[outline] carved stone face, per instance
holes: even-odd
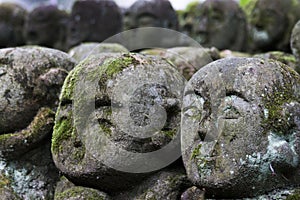
[[[121,12],[118,6],[114,2],[109,0],[103,1],[76,1],[73,6],[69,23],[68,28],[67,45],[69,48],[73,46],[77,45],[82,42],[101,42],[111,36],[121,31],[122,27],[122,19]]]
[[[250,15],[249,24],[250,22],[251,29],[250,33],[251,33],[252,42],[254,46],[254,50],[266,51],[275,50],[289,50],[289,40],[292,28],[298,18],[298,14],[293,11],[299,12],[294,8],[299,7],[299,3],[294,5],[295,1],[289,0],[285,1],[275,0],[258,0],[253,9]]]
[[[219,49],[223,49],[242,50],[245,44],[246,34],[246,22],[245,17],[241,10],[238,6],[236,2],[232,1],[212,0],[208,0],[203,3],[199,4],[197,9],[196,16],[191,19],[186,21],[192,21],[191,33],[192,37],[198,41],[202,45],[206,47],[211,47],[213,46]]]
[[[67,23],[68,18],[67,13],[58,9],[56,6],[42,6],[35,9],[28,15],[25,26],[25,35],[27,44],[38,45],[55,48],[63,49],[63,45],[65,38],[65,27]]]
[[[277,188],[285,184],[285,178],[291,181],[299,179],[297,175],[298,158],[300,143],[300,92],[299,88],[300,78],[296,72],[278,62],[272,61],[265,61],[254,58],[235,58],[216,61],[199,70],[190,80],[186,88],[183,102],[182,127],[182,146],[183,158],[188,176],[194,183],[209,190],[213,189],[217,196],[226,191],[223,197],[243,196],[243,190],[252,191],[249,193],[261,192],[265,190],[274,189],[274,180]],[[273,170],[277,175],[277,179],[272,176]],[[248,186],[241,190],[240,185]],[[261,178],[258,182],[257,176]],[[254,185],[255,190],[251,189]]]
[[[10,47],[15,46],[23,45],[25,42],[22,32],[26,15],[26,10],[25,10],[21,7],[18,5],[10,3],[4,3],[0,4],[0,48]]]
[[[177,29],[178,23],[177,16],[175,11],[172,7],[169,1],[159,0],[138,0],[126,11],[123,23],[124,23],[124,29],[127,30],[140,27],[161,27],[173,29]]]

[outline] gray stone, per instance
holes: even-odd
[[[72,58],[65,53],[52,49],[37,47],[22,47],[18,48],[8,48],[0,50],[0,130],[0,134],[9,133],[22,130],[28,126],[41,107],[47,107],[54,108],[58,103],[58,98],[64,79],[67,75],[69,70],[73,68],[75,63]]]
[[[21,157],[14,160],[0,160],[0,170],[5,177],[5,179],[1,179],[5,185],[5,188],[9,190],[11,194],[16,196],[22,199],[26,200],[37,199],[35,200],[53,199],[54,195],[54,190],[56,183],[59,179],[58,171],[55,166],[53,162],[50,150],[50,141],[48,136],[47,140],[40,141],[39,147],[28,152]],[[17,198],[9,198],[12,199],[19,199]],[[1,194],[1,200],[3,197]]]
[[[70,49],[68,53],[72,57],[78,62],[79,62],[83,60],[90,55],[96,55],[100,53],[125,53],[129,51],[126,48],[119,44],[115,43],[103,43],[89,42],[85,42],[87,43],[83,43]]]
[[[204,200],[205,190],[201,190],[198,188],[194,186],[192,187],[187,189],[181,196],[181,200]]]
[[[161,163],[168,165],[180,156],[180,149],[176,146],[179,142],[179,133],[181,98],[185,82],[183,77],[177,72],[175,68],[166,61],[155,57],[148,57],[137,54],[118,54],[114,53],[90,56],[78,65],[66,78],[60,98],[60,105],[57,112],[52,141],[52,148],[53,158],[57,166],[68,179],[77,184],[100,189],[106,192],[128,189],[135,185],[151,172],[160,168]],[[153,157],[150,152],[155,152],[159,157]]]
[[[162,49],[155,49],[142,51],[141,53],[152,55],[157,55],[162,57],[168,60],[177,67],[180,73],[188,80],[189,80],[194,73],[202,67],[211,62],[220,58],[219,53],[219,51],[215,48],[207,48],[187,47],[174,47],[176,48]]]
[[[300,42],[300,21],[298,21],[295,25],[292,31],[291,39],[290,43],[292,52],[293,54],[296,58],[297,64],[295,68],[298,73],[300,73]]]
[[[106,200],[110,200],[110,197],[106,194],[95,189],[78,186],[76,186],[65,178],[66,177],[62,177],[60,181],[58,182],[56,187],[55,192],[54,200],[80,200],[93,199]]]
[[[188,181],[184,171],[178,167],[172,169],[168,169],[158,172],[147,179],[133,189],[133,190],[118,194],[118,195],[113,197],[113,199],[118,200],[153,200],[151,199],[160,200],[170,200],[179,199],[182,191],[184,191],[189,185],[190,187],[190,182]]]
[[[183,108],[181,133],[182,141],[182,155],[189,179],[197,186],[205,188],[208,196],[213,196],[217,198],[235,198],[252,196],[281,187],[299,182],[300,124],[299,118],[300,112],[300,77],[293,69],[275,60],[265,60],[254,58],[228,58],[213,62],[200,69],[190,80],[186,87],[183,102]]]

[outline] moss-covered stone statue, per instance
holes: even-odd
[[[298,21],[295,25],[292,31],[292,33],[290,43],[292,52],[296,59],[296,64],[295,68],[298,73],[300,74],[300,21]]]
[[[70,19],[68,26],[67,37],[67,47],[70,48],[79,44],[82,42],[101,42],[106,39],[115,34],[119,33],[122,29],[122,15],[120,9],[114,1],[108,0],[99,1],[93,0],[86,1],[84,0],[80,0],[75,2],[72,8]]]
[[[178,21],[176,12],[173,8],[171,4],[168,0],[137,0],[134,4],[125,11],[124,22],[124,29],[127,30],[142,27],[160,27],[172,29],[177,30],[178,28]]]
[[[64,11],[60,10],[55,6],[51,5],[41,6],[36,8],[28,14],[25,25],[25,30],[24,32],[27,44],[34,45],[38,45],[58,49],[65,50],[66,31],[66,27],[68,18],[68,14]]]
[[[17,46],[25,44],[25,40],[23,36],[23,31],[25,20],[27,13],[25,9],[20,6],[16,4],[10,3],[1,3],[0,6],[0,48]]]
[[[291,68],[275,60],[264,60],[257,58],[224,58],[211,63],[200,69],[190,80],[185,89],[185,95],[183,99],[181,136],[182,154],[188,177],[195,185],[206,190],[207,197],[222,198],[234,198],[249,197],[282,187],[299,183],[300,177],[299,155],[300,151],[300,76]]]
[[[300,18],[300,2],[297,0],[256,0],[248,3],[255,4],[247,7],[249,14],[250,34],[249,33],[251,46],[249,46],[250,50],[256,52],[273,51],[278,50],[288,52],[290,52],[290,38],[293,27]]]
[[[185,19],[186,21],[185,28],[186,30],[190,29],[190,36],[192,37],[202,45],[205,47],[215,47],[220,50],[228,49],[237,51],[241,51],[245,50],[247,42],[247,28],[246,17],[244,13],[236,1],[232,0],[206,0],[206,1],[199,3],[196,8],[191,9],[191,12],[186,14],[187,15]]]
[[[52,140],[52,151],[54,162],[63,175],[76,184],[97,188],[105,192],[117,192],[130,189],[141,181],[155,169],[162,164],[166,166],[180,157],[180,144],[178,150],[176,147],[180,141],[179,133],[181,98],[185,82],[183,77],[178,73],[176,68],[165,60],[157,57],[147,57],[140,54],[127,53],[123,54],[113,53],[93,55],[80,62],[70,73],[65,81],[60,98],[60,104],[57,112]],[[160,154],[153,157],[152,151]]]
[[[54,113],[51,109],[58,105],[58,98],[63,82],[69,71],[73,68],[75,63],[71,57],[64,53],[57,50],[39,47],[21,47],[17,48],[5,48],[0,50],[0,151],[2,156],[7,157],[12,157],[21,154],[39,145],[37,144],[51,133],[54,122]]]

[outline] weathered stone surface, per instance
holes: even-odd
[[[18,5],[13,3],[1,3],[0,6],[0,48],[11,47],[17,46],[25,44],[25,40],[23,36],[23,31],[25,20],[27,13],[25,9]]]
[[[18,159],[9,161],[5,160],[0,160],[0,170],[6,178],[4,179],[1,178],[2,184],[6,184],[6,195],[10,190],[10,194],[17,196],[21,199],[27,200],[36,199],[36,200],[53,199],[54,195],[54,188],[56,183],[59,179],[59,175],[57,170],[53,163],[51,154],[50,149],[50,139],[48,136],[47,140],[41,141],[39,147],[28,152]],[[11,198],[8,200],[15,199],[19,199],[17,198]],[[3,199],[3,196],[0,197]]]
[[[66,28],[68,19],[68,15],[65,11],[59,10],[56,6],[50,5],[41,6],[36,8],[28,14],[26,19],[25,28],[24,32],[27,44],[32,45],[38,45],[58,49],[62,50],[66,50],[65,44],[66,36]]]
[[[297,64],[295,68],[298,73],[300,73],[300,42],[300,21],[298,21],[295,25],[292,31],[291,39],[290,43],[292,52],[293,54],[296,58]]]
[[[29,126],[25,129],[12,133],[0,135],[0,155],[6,159],[14,159],[32,149],[37,147],[45,138],[49,138],[53,130],[55,114],[51,109],[47,108],[41,108],[38,112],[34,119]]]
[[[110,0],[100,0],[102,1],[91,0],[87,1],[83,0],[80,0],[75,2],[72,8],[67,34],[67,47],[70,48],[74,46],[78,45],[83,42],[101,42],[106,39],[122,30],[122,17],[121,12],[119,8],[115,2]]]
[[[190,32],[190,36],[192,37],[202,45],[205,47],[215,47],[220,50],[228,49],[236,51],[241,51],[246,49],[247,39],[247,27],[246,18],[244,13],[236,1],[230,0],[226,1],[220,0],[208,0],[198,4],[198,6],[191,9],[191,13],[187,13],[186,19],[185,29]]]
[[[279,50],[280,51],[290,52],[290,38],[292,31],[292,29],[296,23],[300,18],[300,12],[299,14],[300,4],[298,0],[288,0],[284,1],[278,0],[257,0],[253,1],[248,2],[255,5],[248,6],[249,13],[250,34],[249,34],[251,42],[250,50],[257,52],[262,52]]]
[[[153,200],[151,199],[160,200],[171,200],[180,199],[180,195],[191,183],[187,179],[184,169],[177,167],[172,169],[166,169],[156,173],[144,181],[133,189],[133,190],[118,194],[118,195],[113,197],[113,199],[118,200]]]
[[[110,200],[110,197],[106,194],[95,189],[78,186],[76,186],[65,178],[66,177],[62,177],[60,181],[57,184],[55,191],[54,200],[71,200],[69,199],[76,200],[84,200],[88,199],[103,200]]]
[[[54,108],[58,103],[58,98],[64,79],[67,75],[69,70],[73,68],[75,63],[71,57],[64,53],[57,50],[38,47],[22,47],[18,48],[8,48],[0,50],[0,130],[0,134],[9,133],[22,130],[28,126],[41,107],[47,107]]]
[[[90,55],[96,55],[100,53],[125,53],[129,51],[126,48],[119,44],[115,43],[102,43],[90,42],[86,42],[88,43],[83,43],[70,49],[69,54],[72,57],[78,62],[82,61],[83,60]]]
[[[262,53],[258,54],[254,54],[253,57],[257,58],[261,58],[267,60],[267,59],[271,59],[279,61],[295,70],[296,70],[297,66],[297,64],[296,57],[294,55],[287,53],[279,51],[273,51],[271,52]]]
[[[172,29],[177,30],[178,28],[178,22],[177,15],[171,4],[168,0],[138,0],[124,12],[124,29],[127,30],[142,27],[160,27]]]
[[[0,195],[1,199],[6,200],[18,200],[21,198],[19,197],[15,194],[13,190],[10,186],[11,180],[3,174],[1,172],[0,177]]]
[[[205,199],[204,195],[205,197],[205,191],[201,190],[198,188],[194,186],[192,187],[187,189],[181,196],[181,200],[203,200]]]
[[[216,48],[212,48],[208,49],[208,48],[185,47],[174,47],[176,48],[164,49],[154,49],[142,51],[141,53],[146,54],[153,55],[157,55],[169,60],[170,62],[176,66],[181,74],[188,80],[189,80],[194,73],[202,67],[211,62],[220,58],[219,53],[219,52]]]
[[[181,130],[183,159],[189,179],[197,186],[205,188],[209,196],[225,198],[235,198],[256,195],[277,188],[299,182],[300,124],[299,118],[300,114],[300,77],[295,71],[278,61],[253,58],[229,58],[219,60],[211,63],[202,68],[191,78],[186,87],[183,103],[182,125]]]
[[[60,105],[57,112],[52,142],[52,148],[53,158],[57,166],[68,179],[77,184],[100,189],[104,191],[116,191],[129,189],[140,181],[152,170],[147,171],[149,165],[170,160],[172,163],[172,156],[159,154],[160,158],[152,158],[147,152],[158,152],[163,146],[167,147],[170,141],[177,141],[180,119],[181,96],[185,81],[171,64],[164,60],[154,57],[148,57],[137,54],[102,54],[87,58],[72,70],[65,81],[60,99]],[[167,151],[176,155],[177,148],[173,147]],[[141,154],[145,156],[141,158],[134,157]],[[139,167],[131,167],[138,163]],[[140,172],[139,174],[133,172]]]

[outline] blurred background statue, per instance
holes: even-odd
[[[176,12],[168,0],[138,0],[125,11],[124,24],[124,29],[127,30],[142,27],[160,27],[172,29],[177,30],[178,28],[178,21]]]
[[[252,46],[250,47],[252,51],[257,52],[280,50],[286,52],[290,52],[290,37],[293,27],[300,18],[300,5],[298,0],[256,0],[256,1],[250,12],[249,20],[250,27],[251,29],[250,34],[251,42],[250,42]]]
[[[247,28],[246,17],[244,13],[236,1],[232,0],[207,0],[202,3],[198,3],[198,5],[192,4],[191,12],[186,13],[184,29],[198,42],[205,47],[215,47],[221,50],[228,49],[237,51],[241,51],[245,50],[247,41]]]
[[[75,2],[72,8],[71,14],[68,26],[67,35],[67,47],[69,48],[79,44],[83,42],[101,42],[111,36],[122,31],[122,17],[120,9],[114,1],[106,0],[98,1],[88,0],[89,1],[80,0]]]
[[[25,36],[27,44],[33,45],[37,45],[64,50],[65,50],[66,31],[66,27],[68,19],[68,15],[65,11],[59,10],[56,6],[52,5],[48,5],[46,6],[41,6],[36,8],[31,12],[29,14],[26,21],[25,26]]]
[[[0,48],[11,47],[13,46],[17,46],[25,44],[25,41],[22,33],[25,21],[25,18],[27,14],[26,10],[24,9],[20,6],[16,4],[10,3],[3,3],[1,4],[0,5]]]

